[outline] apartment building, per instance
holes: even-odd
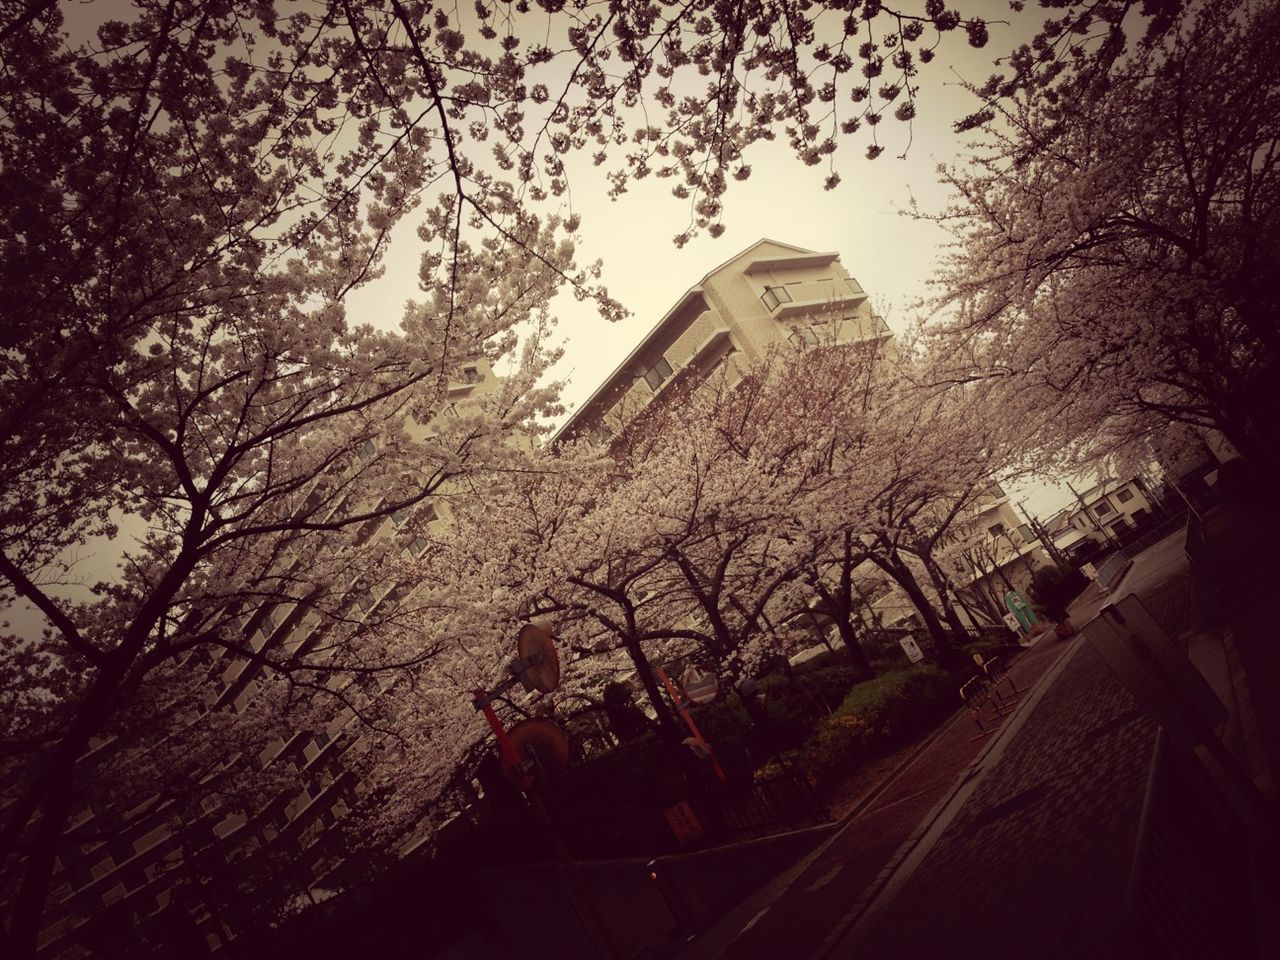
[[[1037,570],[1053,565],[1053,561],[1030,525],[1017,511],[999,483],[993,483],[985,492],[970,515],[957,524],[956,537],[942,552],[942,561],[961,593],[961,599],[989,612],[1002,612],[1001,598],[1010,589],[1027,590]]]
[[[714,269],[683,294],[633,350],[561,427],[555,439],[591,438],[604,442],[624,431],[650,402],[679,384],[693,385],[725,367],[730,377],[738,376],[776,344],[865,343],[892,350],[890,333],[882,318],[873,313],[866,292],[841,264],[838,253],[814,251],[764,238]]]
[[[60,858],[40,943],[41,956],[133,956],[137,942],[161,945],[174,956],[175,944],[186,943],[183,955],[197,956],[221,950],[247,925],[253,905],[235,906],[236,876],[228,865],[234,858],[268,858],[279,873],[279,886],[308,902],[320,901],[346,885],[349,866],[340,844],[333,843],[342,821],[366,792],[355,768],[369,746],[351,709],[338,710],[323,724],[262,745],[256,756],[228,757],[227,762],[292,768],[288,780],[304,784],[297,792],[279,794],[263,808],[226,813],[224,806],[209,803],[202,817],[184,820],[173,802],[143,804],[142,810],[99,812],[84,806],[72,819],[65,846],[80,853]],[[261,679],[261,665],[218,648],[198,647],[183,666],[207,676],[205,702],[191,704],[191,722],[199,724],[214,711],[241,712],[254,697]],[[241,630],[251,651],[301,651],[323,644],[331,624],[302,604],[266,603],[241,617]],[[353,534],[361,544],[386,540],[416,556],[429,544],[409,529],[427,530],[448,517],[446,501],[433,499],[416,507],[414,525],[403,512],[369,522]],[[436,418],[462,415],[469,405],[498,389],[500,383],[486,360],[465,363],[448,386]],[[381,583],[357,592],[343,618],[363,623],[411,595],[410,584]],[[199,872],[203,898],[188,887],[179,900],[174,891]],[[90,751],[108,759],[119,745],[102,739]],[[359,685],[367,695],[378,695],[388,681],[366,680]],[[334,684],[353,683],[344,675],[335,677]],[[434,420],[416,428],[431,431]],[[221,870],[222,891],[214,891]]]

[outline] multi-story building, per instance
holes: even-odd
[[[217,871],[232,861],[266,857],[281,865],[277,887],[307,901],[319,901],[345,885],[347,865],[341,847],[329,842],[338,835],[341,823],[365,792],[353,769],[369,746],[352,710],[344,708],[317,729],[300,730],[262,746],[253,763],[291,768],[286,780],[304,784],[299,791],[280,793],[262,808],[224,813],[225,805],[209,803],[196,821],[180,816],[177,803],[150,801],[132,812],[94,810],[86,806],[72,817],[64,847],[80,853],[61,856],[40,942],[42,956],[134,955],[137,943],[164,944],[173,956],[176,943],[187,944],[181,955],[198,955],[220,949],[253,922],[235,902],[237,897],[215,891]],[[246,611],[240,622],[246,646],[255,652],[306,651],[323,642],[332,624],[302,603],[269,603]],[[215,711],[241,712],[254,697],[262,666],[221,648],[198,647],[183,666],[208,676],[206,702],[191,705],[193,724]],[[360,544],[386,540],[416,556],[429,544],[408,529],[430,530],[449,514],[446,500],[434,498],[416,507],[414,523],[402,512],[368,522],[354,534]],[[486,359],[478,358],[461,366],[434,417],[456,417],[500,385]],[[384,583],[356,593],[343,619],[365,623],[409,595],[411,585]],[[120,745],[107,738],[96,742],[84,761],[111,757]],[[180,901],[173,891],[198,873],[204,896],[187,889]],[[436,419],[415,428],[430,431]],[[227,877],[226,889],[234,889],[235,877]],[[373,455],[375,448],[368,444],[362,455]]]
[[[890,349],[891,335],[883,319],[873,313],[866,292],[841,264],[837,252],[821,253],[764,238],[717,267],[685,292],[623,361],[572,415],[557,434],[557,439],[592,437],[603,442],[624,430],[652,400],[678,384],[698,383],[726,364],[731,378],[764,356],[771,346],[789,341],[798,344],[865,342]]]
[[[957,524],[955,539],[943,551],[942,558],[964,600],[974,603],[989,614],[1003,612],[1000,600],[1009,589],[1026,592],[1036,571],[1054,563],[1029,523],[1017,512],[1003,488],[993,482],[968,517]]]

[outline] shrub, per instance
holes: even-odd
[[[984,661],[996,657],[1006,658],[1010,653],[1016,652],[1021,649],[1017,643],[1013,641],[1013,634],[1009,633],[1009,641],[988,639],[981,640],[962,646],[962,653],[967,661],[972,662],[973,654],[977,653],[981,655]]]
[[[853,772],[867,756],[872,733],[866,723],[856,716],[836,714],[819,723],[800,753],[799,762],[814,782],[821,786],[826,786]]]
[[[949,710],[954,704],[956,697],[953,680],[946,672],[933,665],[892,671],[855,687],[836,711],[837,715],[850,715],[859,717],[874,731],[877,738],[901,739],[926,727],[939,716],[941,710]]]

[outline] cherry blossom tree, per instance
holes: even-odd
[[[0,879],[10,910],[5,949],[19,955],[33,951],[66,828],[85,795],[117,814],[146,796],[196,809],[217,790],[247,810],[281,786],[278,773],[225,758],[257,756],[256,740],[321,726],[326,702],[393,733],[399,764],[366,767],[379,790],[411,768],[423,786],[441,781],[440,739],[475,726],[456,693],[501,669],[494,630],[464,631],[461,605],[406,559],[383,521],[406,527],[405,546],[419,550],[431,498],[527,466],[513,437],[551,409],[552,394],[533,386],[544,361],[532,357],[510,387],[461,412],[452,399],[465,364],[510,356],[518,327],[540,323],[550,294],[565,285],[612,317],[620,311],[572,255],[573,218],[552,207],[567,199],[564,155],[588,148],[609,168],[615,193],[642,176],[671,177],[692,211],[677,239],[718,227],[729,182],[750,175],[745,148],[782,130],[803,162],[818,165],[863,125],[878,155],[877,123],[887,110],[910,123],[919,67],[948,32],[985,44],[986,24],[932,0],[916,13],[875,3],[777,5],[484,3],[466,12],[408,0],[297,3],[175,0],[88,10],[96,30],[69,18],[85,6],[36,0],[6,7],[0,26],[0,207],[9,229],[0,240],[0,600],[29,604],[46,624],[40,636],[6,631],[3,650],[6,803],[0,824]],[[392,231],[413,210],[420,218],[422,300],[407,309],[397,332],[349,321],[348,295],[375,278]],[[116,541],[120,574],[77,586],[77,553]],[[420,695],[378,699],[351,691],[354,680],[392,672]],[[430,603],[444,625],[424,642],[407,613]],[[406,801],[389,804],[388,825],[408,818]],[[1113,15],[1125,5],[1073,4]]]
[[[942,279],[940,303],[955,306],[955,315],[936,326],[944,378],[984,380],[1011,417],[1027,419],[1046,456],[1106,455],[1174,421],[1219,431],[1256,467],[1269,471],[1280,462],[1274,415],[1279,351],[1272,265],[1275,260],[1279,73],[1272,50],[1280,29],[1280,10],[1273,2],[1188,7],[1168,20],[1168,28],[1118,61],[1108,76],[1080,86],[1070,100],[1025,95],[1006,102],[1002,119],[978,146],[976,171],[947,174],[959,201],[947,215],[959,239]]]

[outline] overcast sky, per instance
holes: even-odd
[[[919,312],[913,306],[929,294],[928,281],[949,237],[939,225],[905,215],[914,197],[923,211],[940,211],[948,196],[938,182],[937,165],[964,163],[966,137],[952,132],[952,121],[975,110],[975,99],[961,87],[961,79],[981,83],[995,70],[992,60],[1032,37],[1043,14],[1034,8],[1016,22],[991,25],[989,45],[980,51],[968,48],[962,30],[950,35],[933,64],[923,67],[913,129],[887,115],[879,127],[885,152],[875,161],[865,159],[866,127],[843,143],[835,158],[842,183],[832,192],[822,189],[827,166],[804,167],[782,140],[755,145],[745,157],[754,172],[747,182],[733,182],[725,200],[724,233],[718,240],[702,235],[678,250],[671,240],[688,225],[689,205],[670,194],[676,180],[641,180],[617,201],[608,201],[605,177],[582,156],[569,163],[573,211],[582,216],[579,262],[603,260],[605,286],[632,314],[617,325],[601,319],[593,306],[562,295],[554,306],[566,355],[553,374],[565,382],[563,397],[569,409],[584,401],[687,289],[711,269],[763,237],[822,251],[836,251],[895,331],[902,331]],[[392,323],[399,319],[404,301],[416,294],[419,248],[409,223],[391,246],[385,277],[359,292],[348,304],[351,318]],[[1043,517],[1067,502],[1070,494],[1036,484],[1019,494]],[[1004,0],[989,0],[974,7],[999,18],[1011,16]]]

